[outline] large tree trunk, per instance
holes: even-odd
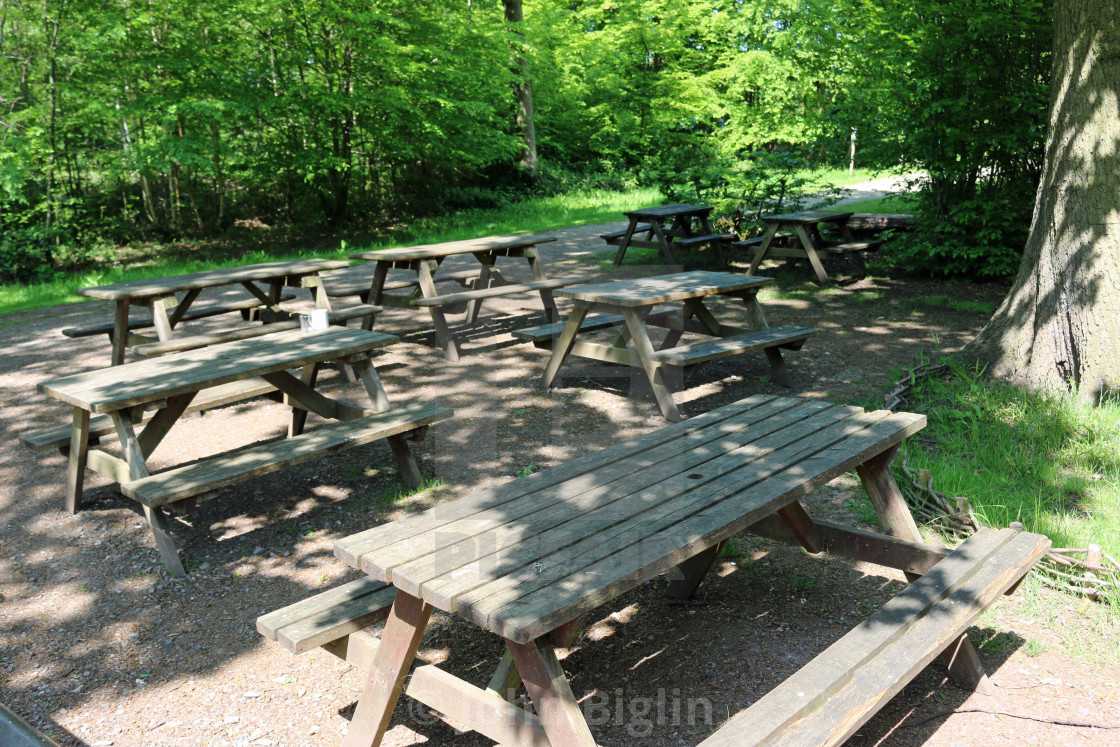
[[[512,70],[517,79],[514,85],[514,90],[517,101],[516,123],[521,132],[524,143],[518,158],[519,162],[533,180],[537,179],[539,172],[533,113],[533,104],[528,59],[518,52],[515,65]],[[522,0],[503,0],[505,19],[509,24],[520,24],[523,20]],[[515,25],[515,33],[522,35],[520,29]]]
[[[1043,170],[1022,264],[1010,293],[977,338],[962,353],[987,365],[992,374],[1035,389],[1076,385],[1082,397],[1095,402],[1110,389],[1120,386],[1120,101],[1120,5],[1114,0],[1056,0],[1049,128]]]

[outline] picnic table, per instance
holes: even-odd
[[[514,331],[514,336],[552,351],[541,381],[542,388],[551,388],[562,365],[572,355],[641,369],[649,381],[663,416],[673,423],[681,418],[668,386],[668,375],[686,377],[704,362],[756,350],[764,350],[770,363],[774,381],[786,387],[790,384],[780,349],[799,350],[815,329],[792,326],[770,328],[756,296],[760,289],[775,282],[770,278],[709,271],[692,271],[653,277],[586,285],[557,292],[573,301],[574,306],[566,322]],[[726,296],[742,300],[746,314],[746,326],[721,323],[703,303],[711,296]],[[610,345],[577,339],[581,335],[612,327],[622,327]],[[659,327],[669,330],[659,347],[655,349],[648,328]],[[698,342],[678,344],[685,332],[708,338]]]
[[[112,322],[64,329],[63,334],[71,338],[107,334],[112,346],[111,365],[124,363],[126,351],[133,346],[168,343],[175,337],[175,328],[182,321],[240,311],[247,318],[251,311],[260,310],[263,321],[268,322],[289,319],[289,314],[281,308],[284,287],[310,288],[316,308],[331,309],[329,299],[324,292],[320,274],[327,271],[347,267],[348,261],[311,258],[217,269],[160,278],[137,280],[79,289],[76,294],[91,298],[116,302]],[[252,297],[243,301],[192,308],[195,301],[204,290],[240,284]],[[129,318],[132,306],[148,307],[151,316],[138,319]],[[156,336],[137,334],[133,329],[154,328]],[[180,300],[177,293],[185,293]],[[262,290],[258,283],[267,285]]]
[[[856,241],[850,231],[849,222],[854,213],[820,210],[764,216],[762,220],[767,225],[767,229],[756,249],[748,273],[753,275],[758,269],[761,262],[767,258],[777,258],[808,259],[821,285],[827,285],[830,281],[822,262],[824,256],[850,256],[856,262],[860,272],[867,272],[861,253],[878,248],[882,241]],[[822,224],[834,225],[844,239],[840,242],[828,242],[822,236],[818,227]],[[780,246],[776,239],[780,234],[797,241],[793,246]]]
[[[671,248],[692,249],[710,245],[716,253],[720,264],[725,263],[720,250],[721,245],[734,241],[736,234],[714,233],[708,220],[713,207],[678,203],[624,212],[629,222],[626,229],[601,235],[608,244],[619,246],[612,263],[616,266],[620,265],[627,250],[632,246],[659,249],[666,263],[673,267],[681,267]],[[640,239],[634,236],[645,233],[645,237]]]
[[[465,308],[467,323],[476,322],[484,299],[535,291],[539,293],[543,309],[552,322],[560,318],[552,293],[554,289],[585,281],[580,277],[547,279],[537,248],[539,244],[556,241],[556,236],[536,235],[506,235],[460,241],[353,253],[349,258],[376,262],[373,278],[368,287],[348,285],[330,293],[335,294],[361,294],[362,301],[380,307],[427,308],[434,326],[437,344],[443,351],[446,359],[456,363],[460,358],[460,347],[451,331],[446,315]],[[533,280],[522,283],[509,282],[496,265],[498,258],[522,258],[528,263]],[[437,274],[443,261],[456,256],[474,257],[479,269]],[[436,285],[449,280],[474,282],[469,290],[441,293]],[[394,269],[402,269],[415,274],[415,279],[402,282],[388,282],[389,272]],[[386,291],[402,288],[408,290],[409,295],[393,294]]]
[[[553,649],[569,645],[584,616],[647,581],[669,573],[668,595],[683,599],[692,596],[717,557],[723,542],[747,529],[804,547],[902,570],[914,583],[788,680],[712,735],[703,745],[839,744],[939,655],[953,677],[971,688],[984,689],[988,681],[964,631],[1003,593],[1010,591],[1050,546],[1046,538],[1012,529],[983,531],[952,551],[923,542],[888,467],[902,441],[925,426],[925,415],[878,411],[785,397],[754,396],[512,482],[343,538],[335,544],[335,556],[368,576],[260,617],[257,630],[297,653],[320,645],[368,673],[343,745],[350,747],[379,745],[402,690],[461,730],[474,730],[501,744],[590,747],[596,743]],[[413,662],[431,614],[436,609],[453,614],[503,639],[508,652],[485,690],[433,665]],[[868,532],[812,518],[799,499],[843,473],[855,469],[888,535]],[[510,702],[522,682],[535,706],[533,714]],[[379,639],[362,628],[386,620]]]
[[[288,331],[196,349],[46,381],[37,386],[38,391],[72,406],[71,438],[63,450],[69,459],[66,486],[66,507],[72,514],[80,510],[86,468],[119,482],[122,493],[141,503],[166,568],[176,576],[185,573],[169,530],[166,508],[189,513],[199,498],[209,498],[218,489],[319,456],[386,438],[405,480],[415,488],[423,479],[405,440],[422,437],[425,427],[452,414],[447,408],[416,402],[392,408],[369,357],[372,352],[398,340],[393,336],[360,329],[332,327],[317,332]],[[293,410],[287,439],[212,457],[151,475],[146,460],[201,391],[260,378],[280,393]],[[324,361],[340,361],[354,366],[372,406],[361,407],[326,397],[315,389],[319,367]],[[90,446],[91,435],[114,431],[120,442],[124,458]],[[303,433],[308,411],[337,422]],[[155,411],[138,434],[134,427],[148,411]],[[91,434],[91,414],[103,419]]]

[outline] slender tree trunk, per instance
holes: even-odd
[[[1093,402],[1120,385],[1120,114],[1120,5],[1113,0],[1056,0],[1049,128],[1043,171],[1023,261],[1010,293],[980,334],[965,350],[963,355],[986,364],[991,373],[1034,388],[1077,386],[1082,397]]]
[[[532,94],[528,60],[521,52],[515,52],[515,64],[512,70],[515,76],[514,90],[517,103],[516,124],[521,132],[524,144],[518,157],[519,162],[534,181],[539,175],[539,169],[536,144]],[[523,20],[522,0],[503,0],[505,21],[510,24],[520,24]],[[518,26],[513,26],[514,33],[523,36]]]

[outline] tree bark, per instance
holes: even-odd
[[[961,354],[987,365],[989,373],[1035,389],[1075,386],[1083,399],[1095,402],[1120,385],[1120,98],[1120,5],[1113,0],[1056,0],[1049,125],[1043,170],[1023,260],[1010,293],[975,340]]]
[[[517,103],[516,124],[521,132],[524,144],[517,160],[533,180],[538,179],[539,171],[533,112],[533,103],[528,60],[523,54],[515,52],[515,66],[511,69],[515,76],[514,90]],[[505,21],[510,24],[520,24],[523,20],[522,0],[503,0]],[[524,36],[518,27],[514,26],[514,33]]]

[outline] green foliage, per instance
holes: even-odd
[[[1108,401],[1094,408],[1068,392],[1028,392],[956,366],[951,379],[922,381],[905,409],[926,413],[930,422],[919,438],[907,439],[902,448],[912,467],[930,469],[937,489],[950,495],[967,497],[979,519],[986,525],[1001,527],[1020,520],[1028,530],[1050,534],[1056,546],[1082,547],[1095,542],[1114,555],[1120,552],[1120,404]]]
[[[1042,164],[1048,102],[1053,4],[1039,0],[934,0],[917,4],[896,0],[868,0],[862,4],[864,24],[852,46],[870,74],[862,86],[849,89],[850,105],[878,111],[879,117],[860,128],[860,140],[873,159],[898,161],[905,168],[927,174],[917,184],[920,197],[914,210],[919,220],[915,231],[891,246],[892,255],[904,269],[932,274],[1006,278],[1018,269]]]

